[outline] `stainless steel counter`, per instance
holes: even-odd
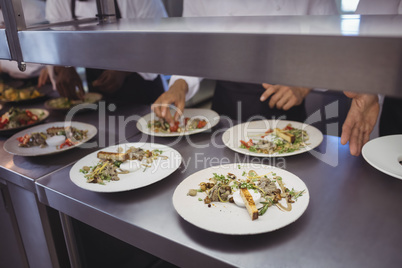
[[[160,182],[143,188],[125,192],[104,194],[81,189],[71,182],[69,178],[70,165],[36,181],[38,195],[40,202],[122,240],[181,267],[300,267],[398,267],[402,262],[402,232],[400,226],[402,214],[399,203],[402,190],[402,181],[381,173],[366,163],[362,157],[350,156],[348,147],[340,144],[338,137],[326,136],[323,142],[316,150],[315,156],[309,153],[283,158],[262,158],[248,157],[238,154],[223,146],[221,139],[222,130],[229,125],[222,121],[214,130],[219,130],[218,134],[205,133],[189,136],[190,141],[205,148],[195,149],[185,138],[174,144],[171,138],[147,138],[157,143],[170,144],[182,154],[183,162],[178,170]],[[311,197],[309,206],[301,218],[292,224],[276,231],[260,235],[238,236],[221,235],[200,229],[182,219],[176,212],[172,203],[172,195],[177,185],[188,176],[198,170],[221,163],[240,162],[262,162],[284,168],[298,176],[306,183]],[[139,134],[129,139],[130,143],[143,140],[147,137]]]
[[[1,215],[0,226],[7,226],[7,230],[0,230],[16,236],[5,240],[1,239],[1,248],[8,248],[11,242],[17,241],[18,245],[13,253],[17,260],[24,260],[31,267],[46,267],[53,268],[63,266],[61,257],[64,252],[64,242],[56,241],[55,235],[62,230],[58,226],[60,220],[49,212],[45,205],[39,202],[36,192],[35,181],[72,163],[93,151],[103,147],[115,144],[120,140],[124,141],[129,137],[136,135],[138,131],[135,126],[136,121],[130,120],[133,115],[142,116],[150,111],[150,107],[116,104],[116,109],[104,102],[100,102],[97,110],[90,110],[77,114],[72,120],[92,124],[98,128],[98,133],[90,142],[97,142],[98,146],[91,148],[77,148],[58,154],[44,156],[26,157],[11,155],[4,151],[3,146],[8,137],[0,136],[0,182],[1,196],[5,196],[4,208],[0,210],[8,215]],[[52,111],[45,123],[64,121],[65,113],[56,112]],[[15,267],[16,262],[1,252],[0,257],[6,266]],[[43,108],[43,103],[20,106],[24,108]],[[10,105],[5,105],[2,112],[7,111]],[[121,121],[126,122],[126,126],[118,122]]]

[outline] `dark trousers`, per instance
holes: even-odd
[[[121,88],[120,88],[111,94],[106,94],[102,93],[107,100],[113,102],[128,102],[134,104],[139,104],[148,105],[153,103],[164,91],[162,80],[159,75],[156,79],[151,81],[143,79],[138,73],[130,73],[126,78]],[[86,74],[89,91],[92,92],[97,91],[93,88],[92,83],[100,76],[104,70],[98,69],[94,69],[86,68]]]
[[[385,97],[380,118],[379,132],[380,136],[392,135],[397,134],[402,134],[402,99],[393,98]]]

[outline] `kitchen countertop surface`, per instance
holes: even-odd
[[[360,156],[356,157],[350,155],[348,146],[341,146],[339,137],[325,136],[322,144],[312,152],[283,158],[270,158],[248,157],[234,152],[223,145],[221,137],[224,130],[228,128],[229,123],[221,121],[212,131],[180,138],[157,138],[138,133],[127,140],[131,142],[146,141],[169,145],[181,153],[183,160],[179,169],[161,181],[145,187],[129,191],[116,193],[101,193],[84,190],[72,183],[68,175],[74,161],[64,161],[71,164],[37,180],[36,185],[39,201],[51,207],[135,246],[181,267],[233,267],[398,267],[402,262],[402,233],[401,229],[402,213],[399,204],[402,188],[402,181],[377,171]],[[310,194],[310,203],[304,214],[294,223],[275,231],[257,235],[223,235],[201,229],[182,219],[173,207],[172,199],[173,193],[179,183],[197,171],[217,164],[238,163],[262,163],[282,168],[293,173],[305,182]],[[50,173],[48,168],[42,173]],[[67,158],[72,156],[60,155]]]

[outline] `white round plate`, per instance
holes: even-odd
[[[323,139],[323,135],[320,130],[310,125],[294,121],[280,120],[261,120],[259,121],[253,121],[240,124],[232,127],[225,131],[222,137],[223,143],[229,148],[236,152],[241,153],[246,155],[264,157],[281,157],[294,155],[303,153],[311,150],[320,145]],[[295,128],[301,129],[306,131],[309,136],[309,140],[306,142],[307,146],[296,151],[289,153],[282,153],[266,154],[262,153],[252,152],[247,149],[240,148],[240,140],[247,141],[254,138],[258,135],[265,133],[269,129],[279,128],[281,129],[287,126],[289,123]]]
[[[70,178],[73,183],[84,189],[96,192],[118,192],[131,190],[143,187],[159,181],[165,178],[175,171],[181,165],[182,158],[179,152],[172,148],[161,144],[143,143],[125,143],[101,149],[88,155],[77,162],[70,170]],[[145,150],[152,150],[157,149],[163,151],[162,155],[168,156],[167,160],[159,158],[152,163],[151,167],[145,169],[143,168],[127,174],[119,174],[120,180],[107,182],[103,185],[95,183],[87,183],[83,173],[80,172],[83,166],[95,166],[99,161],[96,154],[100,151],[111,152],[117,152],[119,147],[123,148],[125,150],[132,146],[139,147]]]
[[[370,141],[365,144],[362,149],[362,154],[365,160],[371,165],[375,168],[384,173],[399,179],[402,179],[402,166],[400,162],[402,162],[402,135],[391,135],[377,138]]]
[[[146,115],[139,119],[136,126],[142,132],[146,134],[155,136],[164,137],[174,137],[199,133],[207,130],[213,127],[219,123],[220,117],[215,111],[208,109],[192,109],[191,108],[183,110],[183,117],[187,117],[192,118],[194,117],[206,120],[208,124],[204,128],[195,130],[178,133],[167,133],[155,132],[151,131],[148,127],[148,122],[152,120],[157,120],[158,118],[154,113],[150,113]],[[171,113],[174,114],[174,112]]]
[[[52,154],[59,153],[72,149],[79,146],[94,137],[97,133],[97,128],[92,125],[84,123],[72,121],[73,122],[56,122],[40,125],[26,129],[15,134],[7,140],[4,144],[4,150],[11,154],[23,156],[33,156],[48,155]],[[66,126],[71,126],[81,130],[88,130],[87,137],[86,139],[74,145],[70,146],[66,146],[59,150],[56,146],[48,146],[44,148],[41,148],[38,146],[26,148],[18,146],[20,142],[16,139],[27,134],[37,132],[46,132],[47,129],[53,127],[63,127]]]
[[[68,107],[60,107],[56,105],[58,100],[61,99],[65,99],[64,97],[60,97],[48,100],[44,103],[44,105],[47,109],[55,111],[67,111],[78,105],[80,105],[80,109],[91,108],[91,104],[98,103],[103,97],[103,95],[99,93],[93,92],[89,92],[84,95],[84,101],[72,101],[70,106]]]
[[[307,187],[302,180],[295,175],[282,169],[267,165],[247,163],[247,164],[236,163],[207,168],[193,174],[181,182],[176,189],[173,196],[173,204],[177,212],[182,218],[198,227],[209,231],[223,234],[238,235],[244,235],[264,233],[276,230],[292,223],[298,219],[305,211],[309,203],[309,193]],[[209,177],[213,177],[213,173],[225,175],[232,173],[241,178],[244,171],[248,172],[250,170],[255,170],[258,174],[262,175],[272,171],[276,175],[281,176],[286,187],[290,189],[293,188],[298,191],[305,190],[302,196],[299,197],[296,202],[292,204],[292,210],[289,212],[280,211],[276,206],[268,208],[267,212],[256,220],[252,221],[246,209],[238,206],[232,203],[213,202],[211,208],[198,198],[205,199],[205,193],[199,193],[195,196],[187,196],[189,189],[199,189],[200,182],[208,182]],[[257,204],[257,208],[261,206]]]
[[[32,112],[34,114],[38,116],[38,121],[33,124],[23,126],[15,127],[16,128],[1,129],[0,132],[1,135],[10,135],[24,129],[34,126],[39,124],[48,118],[49,114],[49,112],[48,111],[44,109],[31,108],[29,109],[25,109],[23,110],[28,110]]]

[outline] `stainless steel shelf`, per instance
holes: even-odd
[[[372,16],[345,15],[341,16],[292,16],[250,17],[171,18],[154,20],[124,20],[111,24],[76,26],[72,29],[60,28],[18,31],[24,61],[47,64],[101,68],[120,70],[199,76],[206,78],[258,83],[265,82],[342,90],[378,93],[402,97],[401,71],[402,45],[402,16]]]

